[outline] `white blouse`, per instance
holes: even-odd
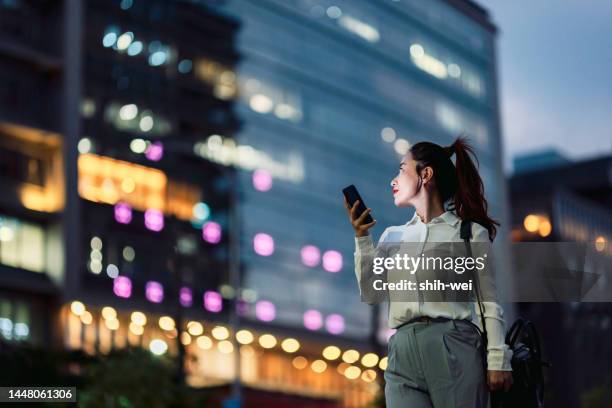
[[[378,245],[387,242],[415,242],[419,243],[434,242],[461,242],[460,231],[461,219],[453,212],[447,211],[439,216],[434,218],[428,223],[423,223],[420,217],[415,213],[411,220],[404,225],[387,227],[380,238]],[[482,329],[480,311],[476,302],[403,302],[391,301],[389,305],[389,327],[395,328],[413,318],[421,316],[438,317],[444,317],[452,319],[468,319]],[[487,355],[488,370],[511,371],[512,350],[505,343],[505,330],[503,308],[494,300],[498,297],[488,294],[482,302],[485,310],[485,321],[488,336]],[[373,272],[373,260],[376,255],[378,247],[374,247],[371,235],[363,237],[355,237],[355,270],[360,292],[371,288],[373,280],[381,277]],[[477,223],[472,223],[472,242],[489,242],[488,230]]]

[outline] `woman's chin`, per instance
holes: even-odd
[[[397,207],[409,207],[410,205],[410,203],[405,200],[403,200],[399,197],[394,197],[394,205]]]

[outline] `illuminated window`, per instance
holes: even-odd
[[[30,308],[27,304],[19,302],[11,302],[10,300],[0,299],[0,339],[18,341],[29,340],[31,336],[31,327]]]
[[[372,25],[354,17],[347,15],[342,15],[337,19],[338,23],[341,27],[363,39],[371,43],[377,43],[380,39],[380,34],[378,30]],[[334,18],[333,14],[330,18]],[[332,14],[334,11],[332,8]]]
[[[177,182],[168,180],[166,174],[159,170],[131,163],[93,154],[81,154],[78,159],[79,181],[79,195],[86,200],[114,205],[120,202],[123,207],[130,206],[134,209],[141,211],[146,211],[150,209],[160,210],[167,214],[174,214],[177,218],[188,221],[192,219],[194,206],[200,201],[201,191],[195,186],[185,183]]]
[[[259,169],[264,169],[271,176],[278,179],[289,181],[295,183],[300,183],[304,178],[304,174],[305,170],[301,153],[293,151],[287,153],[287,157],[286,162],[282,162],[270,156],[268,152],[256,149],[249,145],[237,145],[235,141],[231,138],[224,137],[215,134],[209,136],[205,141],[197,142],[194,146],[194,153],[202,158],[227,166],[232,165],[248,171]]]
[[[280,119],[299,123],[302,119],[302,102],[299,94],[288,89],[275,85],[250,77],[240,77],[240,91],[241,99],[254,111],[261,114],[272,114]]]
[[[59,135],[43,132],[37,129],[10,124],[0,123],[0,177],[8,179],[19,184],[19,198],[23,206],[31,210],[49,212],[55,212],[63,209],[63,164],[61,158],[61,140]]]
[[[144,107],[131,103],[122,104],[118,102],[111,102],[106,106],[104,114],[105,121],[112,124],[115,128],[122,131],[131,132],[153,136],[165,136],[172,131],[172,124],[162,116]]]
[[[412,43],[410,46],[410,56],[411,60],[416,67],[433,76],[439,79],[453,81],[470,94],[476,97],[482,97],[484,94],[484,88],[482,79],[471,69],[464,64],[456,61],[450,56],[443,56],[430,46],[425,46],[419,43]]]
[[[41,226],[5,216],[0,216],[0,263],[14,267],[21,268],[37,272],[43,272],[45,265],[45,231]]]
[[[195,61],[195,76],[200,80],[212,86],[213,88],[213,93],[217,98],[225,100],[233,99],[236,94],[236,76],[234,71],[214,61],[202,58]],[[192,63],[188,60],[183,60],[179,65],[180,72],[187,72],[191,70]]]

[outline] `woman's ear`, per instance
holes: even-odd
[[[429,166],[428,166],[421,170],[421,176],[423,184],[424,185],[430,183],[433,178],[433,168]]]

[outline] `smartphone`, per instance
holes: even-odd
[[[345,188],[342,191],[348,203],[351,208],[358,199],[360,202],[357,207],[357,216],[360,216],[367,208],[357,189],[354,185],[350,185]],[[369,213],[364,220],[366,224],[373,222],[373,219]]]

